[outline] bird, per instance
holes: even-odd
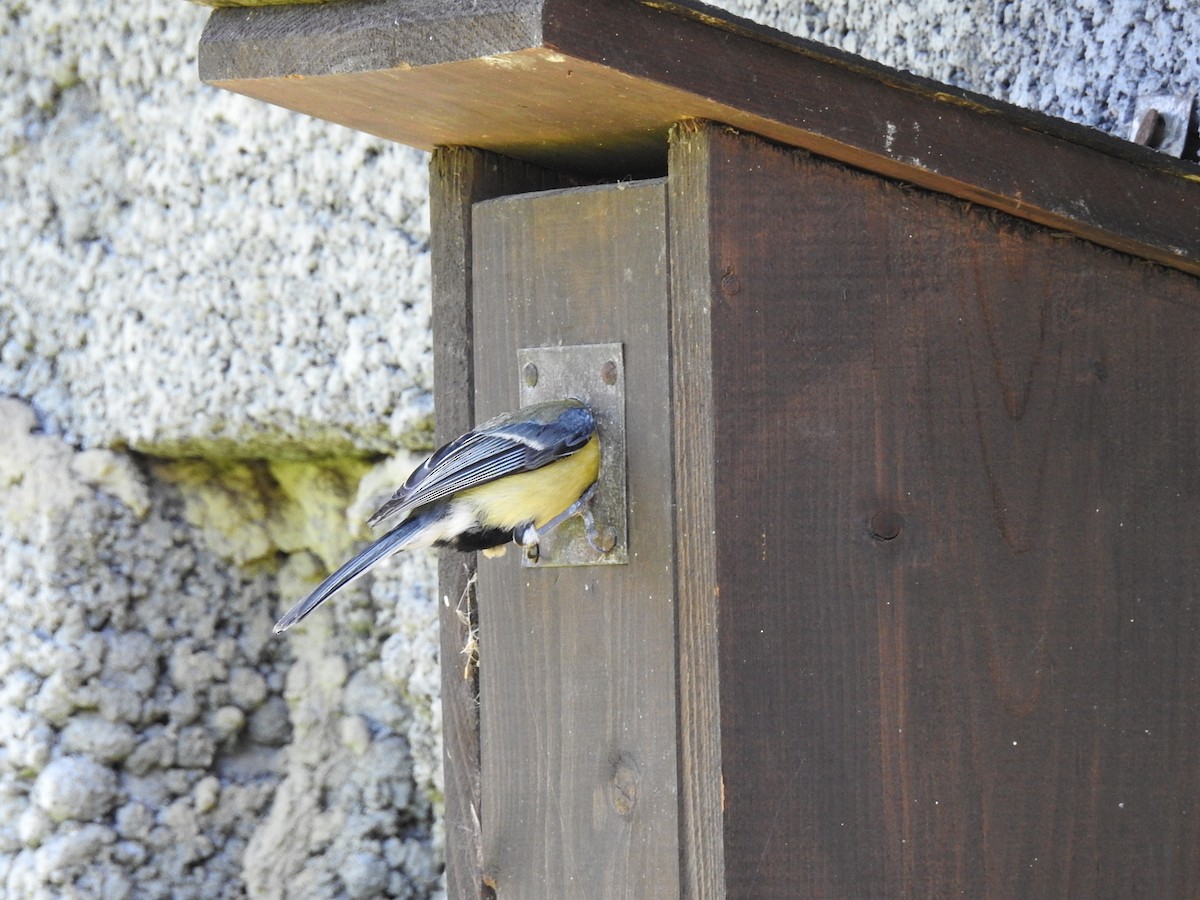
[[[308,596],[294,605],[273,627],[277,635],[303,619],[326,600],[394,553],[415,548],[448,547],[464,552],[498,550],[514,540],[526,548],[535,547],[540,537],[573,515],[583,515],[591,543],[598,548],[589,506],[600,470],[601,452],[595,416],[581,400],[570,398],[536,404],[493,418],[436,450],[368,520],[370,527],[391,520],[396,524],[321,582]]]

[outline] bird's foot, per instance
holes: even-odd
[[[590,503],[579,511],[585,526],[585,534],[590,545],[600,554],[606,554],[613,550],[616,543],[616,529],[610,525],[598,527],[595,522],[592,509]]]
[[[514,530],[514,541],[525,549],[526,555],[531,561],[536,562],[538,557],[538,545],[541,535],[547,534],[573,516],[578,515],[583,520],[587,541],[597,553],[606,554],[612,550],[616,542],[616,532],[612,526],[597,527],[591,505],[595,495],[597,485],[593,484],[577,501],[553,519],[546,523],[540,530],[528,523]]]

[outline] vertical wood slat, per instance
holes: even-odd
[[[708,158],[715,505],[725,872],[730,897],[803,896],[1197,896],[1200,877],[1200,577],[1193,557],[1200,537],[1200,285],[1196,279],[715,127],[682,137]]]
[[[444,147],[434,150],[430,162],[431,244],[433,287],[432,323],[438,443],[449,440],[473,426],[474,387],[471,232],[471,208],[476,201],[518,192],[568,186],[571,177],[473,148]],[[478,679],[465,677],[462,653],[471,627],[457,616],[458,600],[467,593],[475,568],[475,557],[446,551],[439,561],[440,652],[442,693],[447,847],[446,877],[448,896],[455,898],[483,897],[480,819]]]
[[[677,593],[677,680],[680,813],[680,896],[697,900],[724,895],[724,871],[720,731],[720,680],[716,624],[719,606],[715,561],[716,512],[711,317],[712,295],[709,197],[711,164],[708,142],[690,125],[679,125],[672,131],[669,165],[669,203],[671,278],[671,415],[673,435]]]
[[[484,862],[485,878],[500,898],[660,898],[679,896],[673,581],[667,355],[665,189],[661,180],[477,203],[474,228],[477,413],[482,417],[513,405],[518,394],[517,348],[621,341],[625,354],[629,553],[628,565],[562,568],[523,568],[514,554],[481,563],[479,571]]]

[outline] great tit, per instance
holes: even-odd
[[[445,545],[464,552],[502,547],[514,539],[527,548],[566,518],[585,510],[600,468],[600,447],[593,414],[580,400],[568,399],[537,404],[494,418],[440,448],[413,472],[401,488],[367,521],[371,527],[386,520],[397,520],[396,525],[339,568],[278,621],[273,631],[279,634],[305,617],[324,601],[390,555],[406,549]]]

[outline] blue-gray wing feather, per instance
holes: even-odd
[[[492,420],[444,446],[414,471],[404,484],[369,520],[370,525],[448,497],[460,491],[510,475],[532,470],[569,455],[584,445],[595,431],[595,422],[590,411],[584,406],[569,405],[548,421],[540,421],[536,413],[543,407],[536,407]],[[551,409],[562,404],[543,404]]]

